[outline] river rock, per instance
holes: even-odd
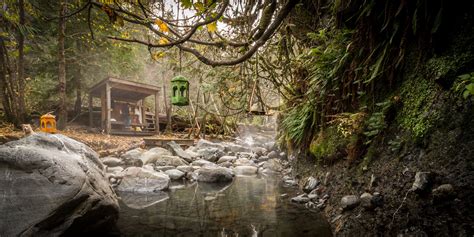
[[[266,147],[267,151],[272,151],[276,149],[276,143],[272,141],[270,142],[263,143],[265,144],[263,145],[265,149]]]
[[[313,190],[319,185],[319,181],[315,178],[313,177],[309,177],[307,180],[307,181],[303,189],[306,193],[309,193]]]
[[[234,165],[237,166],[247,166],[254,165],[254,162],[253,162],[246,158],[239,158],[235,160]]]
[[[194,170],[193,166],[187,165],[183,166],[178,166],[177,169],[185,173],[189,173],[194,171]]]
[[[108,167],[112,167],[121,166],[123,165],[123,161],[120,159],[113,157],[106,157],[101,159],[101,162]]]
[[[215,148],[221,151],[222,152],[224,152],[225,148],[222,144],[214,143],[204,139],[201,139],[197,142],[196,147],[198,150],[201,149],[211,148]]]
[[[172,169],[165,171],[165,174],[167,174],[171,180],[177,180],[182,179],[185,175],[185,173],[177,169]]]
[[[277,159],[269,159],[271,160],[266,161],[264,165],[263,164],[263,169],[267,169],[266,170],[275,172],[279,172],[283,169],[281,165],[278,161]]]
[[[446,199],[454,196],[454,187],[450,184],[443,184],[432,190],[432,193],[436,200]]]
[[[227,162],[220,163],[219,166],[229,168],[233,166],[233,164],[227,161]]]
[[[203,182],[229,182],[233,180],[233,175],[231,171],[229,169],[221,167],[211,167],[207,166],[202,168],[198,171],[198,175],[197,180]]]
[[[418,192],[416,193],[421,193],[427,191],[427,190],[431,184],[431,173],[429,172],[417,172],[415,176],[415,180],[412,186],[411,191]]]
[[[277,152],[273,150],[271,151],[266,155],[270,158],[268,159],[275,159],[279,158],[278,152]]]
[[[207,166],[214,166],[215,164],[209,161],[201,159],[197,160],[196,160],[192,162],[192,166],[200,166],[198,167]]]
[[[115,166],[117,167],[107,167],[106,170],[107,173],[119,173],[124,170],[124,168],[119,166]]]
[[[221,157],[225,155],[225,153],[221,150],[217,148],[214,148],[211,147],[207,148],[199,149],[197,153],[198,153],[201,158],[207,160],[211,162],[215,162]]]
[[[160,171],[164,172],[168,170],[174,169],[176,167],[174,166],[166,165],[168,166],[155,166],[154,169],[156,171]]]
[[[369,193],[365,192],[360,196],[360,200],[361,206],[365,208],[366,209],[372,209],[374,207],[373,200],[373,195]]]
[[[188,163],[184,160],[176,156],[172,156],[164,155],[160,157],[155,161],[156,166],[173,166],[175,167],[184,165],[188,165]]]
[[[163,148],[159,147],[155,147],[145,152],[140,156],[140,160],[142,160],[143,164],[154,163],[158,160],[162,158],[164,156],[172,156],[172,153],[169,151]]]
[[[143,165],[143,161],[140,159],[141,155],[145,152],[145,150],[140,148],[135,148],[137,149],[130,150],[126,152],[122,155],[120,157],[123,161],[126,166],[135,166],[140,167]]]
[[[270,159],[268,156],[260,156],[257,160],[259,161],[257,162],[262,162],[266,161]]]
[[[225,148],[225,150],[224,151],[228,153],[233,153],[235,154],[239,152],[250,152],[250,148],[246,147],[243,146],[232,142],[227,142],[222,144]]]
[[[173,154],[174,155],[179,157],[183,159],[188,162],[192,162],[198,155],[199,154],[193,153],[197,155],[193,157],[193,156],[182,149],[180,145],[173,141],[167,143],[168,148],[170,149]]]
[[[237,158],[240,158],[238,159],[242,158],[250,160],[258,158],[257,157],[257,155],[253,153],[249,152],[240,152],[236,154]]]
[[[253,175],[257,174],[258,168],[253,166],[236,166],[234,169],[234,173],[237,175]]]
[[[343,210],[349,210],[354,208],[358,206],[360,203],[359,197],[355,195],[346,195],[348,196],[344,196],[341,200],[341,206]]]
[[[225,162],[233,162],[238,158],[235,156],[223,156],[217,161],[217,165],[218,164]]]
[[[154,171],[155,170],[153,165],[149,164],[142,166],[142,168],[150,171]]]
[[[251,151],[254,153],[258,156],[262,156],[267,154],[268,151],[266,151],[268,150],[262,147],[253,147],[252,146]]]
[[[125,192],[120,192],[118,193],[121,199],[125,205],[133,209],[137,209],[139,210],[144,209],[166,200],[170,198],[167,192],[162,191],[158,191],[156,192],[139,193]]]
[[[123,178],[119,186],[118,184],[117,190],[123,192],[133,192],[142,193],[159,191],[168,189],[170,181],[170,178],[166,174],[141,168],[142,167],[130,167],[121,172]]]
[[[104,167],[100,161],[96,152],[82,143],[60,134],[53,134],[36,133],[22,139],[10,142],[0,146],[0,187],[1,193],[0,210],[0,236],[53,236],[89,233],[100,230],[104,230],[115,223],[118,218],[119,205],[115,193],[111,188],[108,180],[103,171]]]
[[[294,197],[290,200],[293,202],[300,203],[306,203],[310,201],[310,200],[307,195],[308,194],[301,194],[301,195]]]

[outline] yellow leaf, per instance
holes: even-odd
[[[165,53],[163,52],[156,52],[152,54],[152,59],[156,61],[165,56]]]
[[[213,22],[209,24],[208,23],[207,28],[208,32],[211,32],[212,33],[216,31],[217,29],[217,22]]]
[[[165,32],[169,32],[169,29],[166,23],[159,19],[156,19],[155,22],[156,25],[159,26],[159,27],[161,31],[167,33]]]
[[[167,39],[162,37],[161,39],[160,37],[159,44],[162,45],[170,43],[169,42]]]

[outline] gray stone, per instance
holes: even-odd
[[[114,157],[104,157],[106,158],[102,158],[101,161],[103,164],[109,167],[123,166],[122,165],[124,164],[122,160]]]
[[[310,201],[310,200],[306,194],[301,194],[301,195],[294,197],[290,200],[293,202],[300,203],[306,203]]]
[[[192,162],[194,158],[196,158],[196,156],[194,157],[190,156],[192,155],[188,153],[182,149],[180,145],[173,141],[167,143],[168,148],[171,150],[172,154],[181,158],[188,162]]]
[[[107,167],[106,170],[107,173],[118,173],[124,170],[123,167],[118,166],[116,167]]]
[[[373,195],[369,193],[365,192],[367,193],[363,193],[360,197],[361,206],[367,209],[372,209],[374,207],[373,202]]]
[[[171,166],[167,165],[169,166],[155,166],[154,169],[156,171],[164,171],[162,172],[169,170],[176,168],[174,167],[176,166]]]
[[[270,158],[268,159],[274,159],[279,158],[279,154],[275,151],[271,151],[266,155]]]
[[[263,166],[264,169],[268,169],[268,170],[276,172],[280,172],[283,169],[281,165],[278,161],[279,160],[273,159],[269,159],[271,160],[266,161],[264,165]]]
[[[257,155],[253,153],[247,152],[238,152],[236,156],[240,159],[240,158],[244,158],[250,160],[257,158]]]
[[[454,187],[450,184],[443,184],[434,189],[432,191],[433,196],[438,199],[443,199],[451,197],[453,197],[454,191]]]
[[[235,160],[234,165],[237,166],[252,165],[254,165],[254,163],[248,159],[246,158],[237,158],[239,159]]]
[[[241,145],[236,144],[231,142],[221,144],[225,147],[225,149],[224,151],[228,153],[235,153],[233,154],[240,152],[249,152],[251,151],[249,147],[245,147]]]
[[[217,161],[217,165],[218,164],[225,162],[233,162],[238,158],[235,156],[223,156]]]
[[[186,177],[185,175],[186,179],[187,179],[191,181],[193,181],[197,180],[198,175],[197,171],[192,172],[186,173]]]
[[[348,196],[344,196],[341,200],[341,206],[343,210],[349,210],[354,208],[358,206],[360,203],[359,197],[355,195],[346,195]]]
[[[266,151],[268,150],[262,147],[252,147],[251,149],[253,153],[254,153],[258,156],[261,156],[266,155],[268,151]]]
[[[221,150],[217,148],[210,147],[208,148],[199,149],[197,153],[198,153],[201,158],[211,162],[216,162],[220,157],[224,156],[225,153]]]
[[[144,169],[148,169],[146,170],[154,171],[154,166],[150,164],[148,164],[141,167]]]
[[[141,155],[146,151],[140,148],[135,148],[137,149],[130,150],[121,155],[120,157],[123,161],[126,166],[135,166],[140,167],[143,165],[143,161],[140,159]]]
[[[156,166],[173,166],[175,167],[184,165],[188,165],[188,163],[184,160],[176,156],[170,156],[164,155],[160,157],[155,161]]]
[[[227,162],[220,163],[219,166],[228,168],[233,166],[233,164],[227,161]]]
[[[104,229],[114,224],[118,218],[119,205],[116,196],[109,183],[108,179],[103,172],[104,168],[97,155],[92,149],[79,142],[60,134],[36,133],[19,140],[10,142],[0,146],[0,189],[2,194],[0,204],[0,236],[57,236],[69,233],[79,234]]]
[[[155,147],[145,152],[140,156],[140,160],[142,160],[143,164],[144,165],[150,163],[154,163],[158,160],[162,158],[164,156],[172,156],[172,153],[169,151],[163,148],[159,147]]]
[[[177,169],[172,169],[165,171],[165,174],[167,174],[171,180],[177,180],[182,179],[185,175],[185,173]]]
[[[429,189],[431,179],[430,176],[431,176],[430,172],[417,172],[415,176],[415,180],[412,186],[411,191],[418,192],[418,193],[427,191],[428,187]]]
[[[311,200],[316,200],[320,197],[316,194],[308,194],[308,198]]]
[[[280,158],[283,159],[287,159],[287,156],[285,152],[280,152],[279,155]]]
[[[211,167],[207,166],[202,168],[198,171],[198,175],[197,180],[201,182],[229,182],[233,180],[233,175],[231,171],[229,169],[221,167]]]
[[[204,139],[200,139],[196,145],[197,150],[198,149],[215,148],[223,152],[224,152],[225,148],[222,144],[214,143]]]
[[[177,169],[185,173],[193,172],[194,170],[195,169],[191,166],[187,165],[188,166],[178,166]]]
[[[258,168],[253,166],[236,166],[234,169],[234,173],[237,175],[256,175],[258,170]]]
[[[147,170],[139,167],[130,167],[121,172],[123,178],[119,186],[118,184],[117,190],[123,192],[135,192],[139,193],[154,192],[168,189],[170,181],[170,178],[166,174],[154,171]]]
[[[198,166],[200,167],[208,165],[215,165],[215,164],[209,161],[200,159],[201,160],[197,160],[192,162],[192,166]]]
[[[264,142],[264,147],[269,151],[275,150],[276,148],[276,143],[274,142],[266,142],[265,144]]]
[[[261,156],[258,158],[258,162],[261,162],[266,161],[270,159],[268,156]]]
[[[309,177],[307,180],[307,181],[303,189],[303,191],[305,191],[307,193],[311,192],[313,190],[319,185],[319,181],[315,178],[313,177]]]

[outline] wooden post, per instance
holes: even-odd
[[[109,84],[110,83],[106,83],[106,133],[109,134],[110,134],[111,130],[111,88]]]
[[[89,93],[89,108],[88,106],[89,112],[89,127],[92,128],[93,126],[93,98],[91,93]]]
[[[156,92],[155,95],[155,134],[159,135],[158,134],[160,133],[159,118],[159,92]]]

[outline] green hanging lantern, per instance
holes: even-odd
[[[184,106],[189,105],[189,83],[188,79],[182,76],[175,76],[171,81],[171,90],[172,88],[171,95],[171,102],[173,105],[180,106]]]

